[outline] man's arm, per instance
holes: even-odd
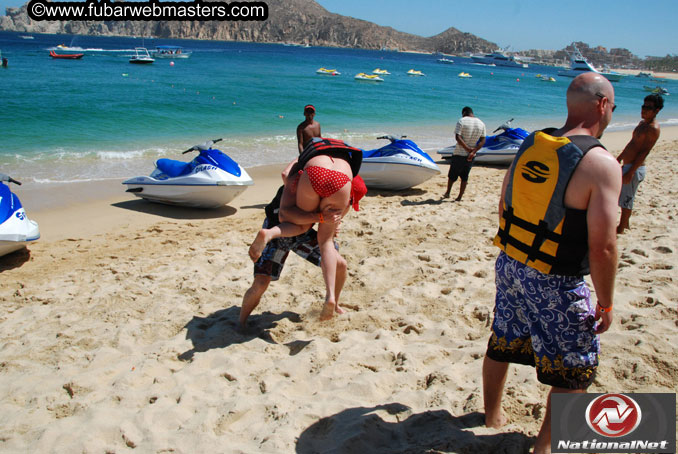
[[[469,153],[473,150],[470,149],[472,148],[468,146],[463,139],[460,134],[455,134],[455,138],[457,142],[458,145],[461,145],[464,150]]]
[[[591,278],[596,294],[598,307],[596,318],[601,320],[596,331],[597,335],[604,332],[610,327],[612,320],[612,312],[600,312],[600,308],[611,308],[614,300],[614,288],[617,265],[616,229],[617,221],[617,206],[618,198],[621,188],[621,173],[618,164],[611,155],[601,148],[590,150],[587,156],[587,179],[592,185],[587,208],[588,240]]]
[[[303,139],[303,127],[302,127],[304,123],[302,121],[302,123],[298,125],[297,130],[298,150],[300,154],[303,152],[303,146],[304,148]]]
[[[304,211],[297,207],[296,202],[296,189],[298,182],[298,177],[292,176],[286,180],[279,208],[278,217],[280,222],[288,222],[293,224],[302,225],[314,224],[321,221],[320,212],[310,212]],[[330,223],[336,223],[340,222],[344,214],[339,210],[326,209],[322,211],[323,222]]]

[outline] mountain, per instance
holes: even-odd
[[[7,8],[5,16],[0,17],[0,30],[36,33],[92,35],[138,36],[164,38],[307,44],[315,46],[345,47],[371,49],[394,49],[412,51],[452,53],[475,52],[488,52],[497,49],[497,45],[468,33],[451,28],[440,34],[427,38],[398,31],[390,27],[385,27],[369,22],[329,12],[313,0],[267,0],[269,18],[265,21],[42,21],[38,22],[28,18],[26,4],[19,8]]]

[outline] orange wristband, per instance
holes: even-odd
[[[319,214],[319,221],[320,223],[324,223],[324,218],[322,213],[321,212],[317,214]]]
[[[604,313],[613,311],[612,310],[612,305],[611,305],[607,307],[603,307],[599,304],[597,304],[600,309],[600,311]]]

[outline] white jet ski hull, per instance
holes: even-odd
[[[40,236],[38,224],[27,217],[24,209],[22,207],[11,215],[0,227],[0,257],[23,248],[31,242],[38,240]]]
[[[368,188],[391,190],[404,190],[421,184],[433,177],[440,174],[440,170],[435,163],[417,159],[407,156],[397,155],[399,156],[368,158],[364,158],[359,173]]]

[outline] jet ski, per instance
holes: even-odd
[[[381,148],[367,151],[363,149],[363,159],[360,174],[368,188],[392,190],[402,190],[418,185],[439,174],[440,170],[431,157],[417,146],[412,140],[399,139],[390,135],[378,137],[378,139],[388,139],[391,143]]]
[[[213,144],[223,139],[218,139],[194,146],[183,152],[199,151],[199,155],[189,162],[180,161],[169,159],[159,159],[156,163],[156,169],[148,176],[140,176],[129,179],[123,182],[128,188],[126,192],[131,193],[138,197],[151,201],[165,204],[204,208],[216,208],[227,204],[254,183],[246,171],[232,159],[224,153],[217,149],[212,149]]]
[[[501,130],[502,132],[496,135],[486,136],[486,140],[484,146],[476,153],[473,163],[481,163],[503,165],[510,165],[523,141],[530,133],[522,128],[511,128],[510,125],[514,118],[512,118],[493,131],[493,134]],[[451,159],[457,144],[440,150],[436,152],[446,159]]]
[[[6,183],[13,183],[21,186],[21,183],[4,174],[0,174],[0,257],[25,247],[28,243],[40,239],[38,224],[28,218],[25,211],[18,197],[10,191],[9,187]]]

